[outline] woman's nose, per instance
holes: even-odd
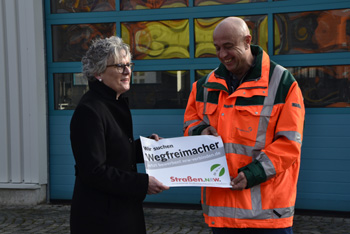
[[[123,74],[127,74],[131,73],[131,68],[129,66],[125,66],[124,69]]]

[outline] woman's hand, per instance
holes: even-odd
[[[153,176],[149,176],[149,182],[147,194],[156,194],[160,193],[165,190],[168,190],[169,188],[169,187],[164,185],[154,177]]]
[[[151,139],[155,139],[153,140],[159,141],[159,140],[164,138],[160,137],[159,136],[159,135],[154,133],[150,136],[148,137]]]

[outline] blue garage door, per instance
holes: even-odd
[[[135,137],[148,135],[155,132],[164,137],[173,137],[182,136],[183,114],[192,83],[218,65],[211,36],[213,29],[225,16],[241,16],[248,24],[253,36],[253,43],[258,44],[266,50],[272,59],[286,67],[295,75],[302,89],[307,107],[300,177],[298,185],[297,208],[345,211],[350,211],[350,78],[350,8],[348,0],[316,0],[304,1],[296,0],[274,1],[270,0],[232,1],[228,5],[227,1],[189,0],[155,1],[121,0],[67,1],[45,1],[47,53],[48,89],[49,100],[50,200],[69,200],[72,196],[74,177],[74,161],[70,146],[69,135],[69,123],[74,109],[80,98],[87,90],[87,81],[82,78],[80,59],[93,39],[115,35],[121,36],[131,47],[135,64],[132,88],[128,93],[133,115]],[[146,201],[151,202],[185,203],[196,204],[200,203],[200,188],[173,188],[161,194],[147,197]],[[139,169],[144,172],[144,166],[140,163]]]

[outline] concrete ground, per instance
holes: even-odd
[[[33,233],[37,234],[46,233],[69,234],[69,212],[70,208],[69,204],[43,204],[32,206],[0,206],[0,233],[5,234],[20,234]],[[144,208],[147,230],[147,234],[191,234],[212,233],[205,223],[199,206],[145,204]],[[300,211],[296,210],[293,229],[295,234],[299,234],[303,233],[308,234],[350,234],[350,212],[342,213]]]

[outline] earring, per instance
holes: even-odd
[[[100,78],[97,80],[100,82],[102,82],[102,79]]]
[[[96,77],[100,83],[101,81],[102,83],[102,80],[100,76],[96,76]]]

